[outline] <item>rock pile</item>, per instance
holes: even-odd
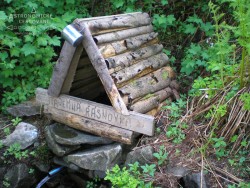
[[[75,170],[83,169],[87,170],[100,171],[105,171],[120,162],[122,154],[122,144],[116,143],[111,140],[80,131],[74,129],[58,123],[56,123],[46,127],[45,132],[46,140],[49,147],[52,151],[57,157],[54,158],[54,162],[60,165],[66,166]]]

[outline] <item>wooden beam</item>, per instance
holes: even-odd
[[[83,117],[78,115],[54,108],[50,106],[45,106],[45,110],[44,113],[50,114],[50,117],[54,120],[61,123],[65,124],[73,128],[91,133],[100,136],[109,138],[115,141],[121,142],[127,144],[131,144],[133,140],[133,133],[134,132],[127,130],[107,124],[94,120]]]
[[[112,107],[98,103],[65,95],[61,95],[57,98],[47,95],[47,90],[40,88],[36,89],[36,101],[42,104],[61,110],[87,118],[118,127],[133,131],[151,136],[153,135],[154,131],[154,117],[134,112],[129,112],[129,115],[124,115],[116,112]]]
[[[71,62],[70,65],[67,75],[65,79],[60,93],[63,94],[68,94],[72,85],[73,80],[76,73],[76,71],[79,61],[81,55],[83,51],[83,46],[81,45],[79,45],[76,50],[73,57]]]
[[[55,97],[59,96],[60,93],[64,82],[67,76],[70,65],[75,52],[76,48],[74,47],[66,41],[65,41],[63,46],[58,60],[53,70],[52,78],[48,89],[48,94]]]
[[[129,29],[119,31],[103,34],[96,36],[94,36],[94,39],[97,44],[107,43],[115,41],[121,40],[138,35],[140,35],[148,33],[153,31],[153,27],[152,25],[149,25],[145,26]]]
[[[93,39],[89,29],[86,24],[85,26],[84,24],[84,30],[83,34],[84,36],[83,41],[83,45],[93,66],[97,72],[98,75],[102,83],[111,102],[116,111],[125,115],[129,115],[127,108],[122,99],[116,87],[114,82],[109,73],[104,59],[99,50]]]

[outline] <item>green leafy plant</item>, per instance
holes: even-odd
[[[4,178],[3,182],[3,186],[6,188],[9,188],[10,187],[10,183],[8,178]]]
[[[11,121],[14,126],[18,125],[22,120],[21,118],[17,117],[11,120]]]
[[[112,185],[112,187],[121,187],[142,188],[152,188],[152,182],[148,182],[148,183],[144,181],[144,178],[148,176],[149,175],[152,177],[154,174],[155,170],[155,166],[154,164],[150,165],[145,165],[140,167],[138,162],[133,163],[135,164],[129,164],[129,169],[128,169],[125,167],[122,168],[122,169],[117,165],[114,166],[111,170],[107,170],[106,174],[108,175],[103,179],[111,181]],[[142,174],[140,170],[141,169],[143,170]]]
[[[216,150],[216,155],[218,158],[219,159],[224,156],[226,156],[226,152],[225,147],[227,146],[226,142],[225,142],[223,137],[219,137],[221,138],[212,138],[213,143],[214,142],[213,146]]]
[[[8,147],[4,154],[5,158],[7,156],[14,156],[17,160],[21,160],[23,158],[27,158],[28,156],[28,150],[22,151],[21,150],[21,145],[19,143],[15,143]]]
[[[153,153],[153,156],[157,158],[158,160],[158,165],[162,165],[167,158],[168,157],[168,153],[167,153],[164,145],[162,145],[161,147],[160,145],[159,152],[157,153]]]
[[[9,127],[5,127],[7,128],[4,128],[4,132],[6,136],[10,135],[11,132]]]
[[[246,110],[250,110],[250,94],[248,93],[243,93],[240,97],[240,98],[243,102],[244,104],[243,108]]]

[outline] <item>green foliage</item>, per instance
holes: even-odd
[[[162,145],[161,147],[160,145],[159,152],[157,153],[155,153],[152,155],[158,159],[158,165],[162,165],[164,163],[168,156],[168,153],[167,153],[164,145]]]
[[[19,102],[25,100],[33,95],[36,87],[47,87],[51,76],[53,63],[55,61],[56,55],[55,51],[56,47],[61,45],[60,36],[60,31],[70,22],[77,17],[84,17],[88,16],[88,1],[79,1],[81,0],[63,2],[41,1],[31,2],[27,0],[13,1],[8,1],[6,0],[0,4],[4,11],[0,11],[0,29],[1,33],[0,38],[0,87],[4,92],[2,102],[2,109],[6,109],[6,107]],[[22,6],[26,4],[28,6]]]
[[[11,121],[14,126],[18,125],[22,120],[21,118],[17,117],[11,120]]]
[[[21,145],[19,143],[15,143],[10,146],[9,147],[5,152],[4,154],[5,158],[7,156],[13,156],[16,158],[14,159],[21,160],[23,158],[27,158],[28,156],[28,150],[22,151],[21,150]]]
[[[143,180],[143,178],[149,176],[147,175],[154,176],[155,169],[155,165],[154,164],[148,165],[147,164],[143,166],[140,167],[138,162],[133,163],[135,164],[129,164],[129,169],[128,169],[125,167],[122,168],[122,169],[117,165],[114,166],[111,170],[107,170],[106,174],[107,174],[105,178],[103,179],[111,181],[112,185],[112,187],[116,187],[123,188],[127,187],[134,188],[152,188],[152,182],[146,183]],[[141,174],[140,169],[140,168],[144,170],[143,171]]]
[[[108,169],[107,173],[107,177],[106,175],[105,180],[107,180],[111,181],[112,185],[115,186],[123,188],[127,187],[136,188],[139,184],[140,180],[135,177],[124,167],[121,170],[120,167],[117,165],[114,166],[110,172]]]
[[[246,110],[250,110],[250,94],[248,93],[243,93],[240,97],[240,98],[243,102],[244,104],[243,108]]]
[[[170,110],[169,118],[173,121],[172,122],[167,128],[166,136],[173,139],[173,143],[178,144],[179,144],[185,139],[185,135],[184,131],[188,126],[186,123],[182,122],[179,120],[181,117],[184,110],[186,106],[186,100],[185,102],[182,98],[173,103],[172,102],[170,106],[163,106],[163,109],[167,109]]]
[[[6,136],[10,135],[11,132],[9,127],[5,127],[7,128],[4,128],[4,132]]]
[[[10,187],[10,183],[8,178],[4,178],[3,183],[2,184],[4,188],[9,188]]]
[[[218,158],[219,159],[222,157],[226,156],[226,152],[225,147],[227,146],[226,142],[225,142],[223,137],[219,137],[221,138],[212,138],[213,143],[214,142],[213,146],[216,150],[216,155]]]

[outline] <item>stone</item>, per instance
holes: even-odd
[[[27,165],[22,163],[21,163],[14,166],[8,170],[4,177],[4,180],[8,182],[11,185],[8,187],[15,188],[27,188],[32,187],[35,182],[36,182],[36,177],[35,179],[34,175],[29,173],[29,169]]]
[[[82,169],[75,165],[75,164],[64,161],[63,159],[58,157],[54,157],[53,160],[54,163],[59,165],[62,166],[66,167],[72,170],[81,172],[82,170]]]
[[[106,170],[111,168],[116,164],[119,162],[122,152],[122,148],[120,144],[114,143],[116,144],[106,145],[87,150],[74,153],[64,157],[63,159],[67,162],[73,163],[78,166],[84,169],[93,170],[106,171]]]
[[[190,173],[190,169],[185,167],[178,166],[174,166],[168,165],[166,169],[166,172],[171,174],[177,177],[182,177]]]
[[[143,165],[150,162],[154,157],[153,156],[153,152],[154,152],[152,147],[151,146],[148,146],[144,147],[137,149],[134,151],[129,152],[126,159],[125,164],[125,165],[132,164],[136,162],[138,162],[142,165]]]
[[[87,144],[92,145],[109,144],[113,142],[112,140],[98,136],[93,135],[88,133],[82,132],[69,127],[58,123],[54,123],[56,124],[50,125],[51,132],[53,137],[57,143],[65,145],[74,145]]]
[[[12,114],[11,115],[16,117],[31,116],[35,115],[40,114],[41,110],[41,105],[37,103],[34,101],[26,101],[28,102],[24,102],[17,105],[12,106],[8,108],[7,109],[8,113]]]
[[[59,156],[63,156],[71,152],[80,148],[80,146],[67,146],[59,145],[59,144],[55,142],[51,133],[50,126],[47,126],[45,129],[45,135],[46,141],[48,146],[55,155]]]
[[[38,138],[38,131],[36,127],[28,123],[22,122],[20,122],[16,127],[13,133],[12,133],[5,138],[7,139],[2,140],[3,145],[8,146],[9,146],[15,143],[19,143],[21,147],[21,149],[25,149],[33,144]]]
[[[38,161],[34,163],[35,167],[40,171],[46,173],[48,173],[50,168],[50,165],[42,162],[40,161]]]
[[[200,188],[201,186],[201,173],[191,173],[193,174],[189,174],[181,178],[181,184],[183,187],[194,188]],[[206,176],[202,175],[202,188],[206,188],[208,187],[206,183],[205,177]]]

